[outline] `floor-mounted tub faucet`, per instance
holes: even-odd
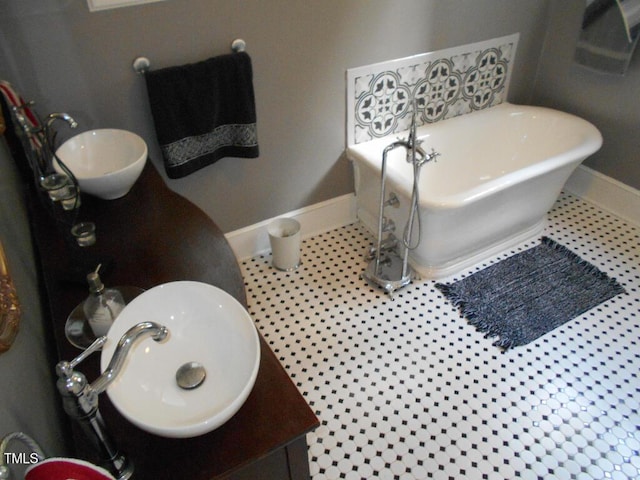
[[[432,149],[428,154],[421,146],[422,140],[418,139],[416,131],[417,127],[416,123],[417,105],[414,100],[410,129],[408,139],[399,139],[384,148],[382,158],[379,212],[377,238],[377,245],[369,251],[371,260],[368,267],[363,273],[363,277],[383,288],[387,293],[391,297],[396,290],[409,284],[411,280],[411,275],[408,263],[409,250],[415,249],[419,241],[419,229],[416,245],[411,245],[414,219],[417,215],[418,203],[418,181],[422,165],[436,158],[439,154]],[[413,188],[409,215],[401,240],[404,250],[401,260],[398,253],[390,250],[395,250],[399,243],[398,239],[391,235],[383,240],[383,235],[387,230],[388,221],[384,215],[384,208],[389,205],[394,205],[395,202],[387,200],[385,191],[387,154],[397,148],[404,148],[406,152],[406,161],[412,164],[413,170]],[[388,251],[384,256],[383,251]]]
[[[93,383],[89,384],[85,376],[73,369],[91,354],[102,349],[107,340],[106,336],[100,337],[80,355],[71,361],[62,361],[57,364],[56,371],[58,376],[57,387],[63,398],[63,405],[66,413],[79,422],[89,439],[94,440],[94,444],[106,466],[115,477],[119,480],[129,479],[133,473],[133,466],[126,456],[119,452],[108,434],[98,408],[98,398],[117,377],[121,371],[125,360],[132,346],[139,338],[150,336],[153,340],[160,342],[166,339],[169,332],[166,327],[153,322],[142,322],[133,326],[122,336],[117,345],[107,368]]]

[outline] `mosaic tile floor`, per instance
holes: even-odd
[[[550,214],[546,234],[620,281],[627,291],[529,344],[502,353],[464,320],[434,287],[434,281],[415,281],[391,299],[359,278],[367,263],[363,257],[372,239],[358,223],[307,239],[302,244],[303,265],[295,272],[285,273],[270,268],[270,254],[242,262],[250,311],[260,331],[321,421],[321,426],[307,436],[312,479],[540,479],[640,479],[640,230],[571,195],[563,195]],[[531,241],[491,260],[486,265],[537,244]],[[481,264],[447,281],[481,269]]]

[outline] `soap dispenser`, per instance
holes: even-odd
[[[122,293],[118,290],[114,288],[105,288],[105,287],[98,273],[101,265],[98,265],[97,269],[87,275],[87,280],[89,287],[90,294],[83,304],[83,310],[91,328],[96,337],[106,335],[114,320],[125,306],[125,302]]]

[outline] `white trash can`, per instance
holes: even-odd
[[[290,218],[279,218],[270,223],[268,227],[268,231],[272,252],[272,264],[276,269],[284,271],[292,271],[298,268],[300,264],[300,245],[301,241],[300,236],[300,223],[294,219]]]

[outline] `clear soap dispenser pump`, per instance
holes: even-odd
[[[106,335],[114,320],[125,306],[125,302],[122,293],[118,290],[114,288],[105,288],[98,273],[101,265],[98,265],[97,269],[87,275],[87,280],[89,287],[90,294],[83,304],[83,310],[86,318],[96,337]]]

